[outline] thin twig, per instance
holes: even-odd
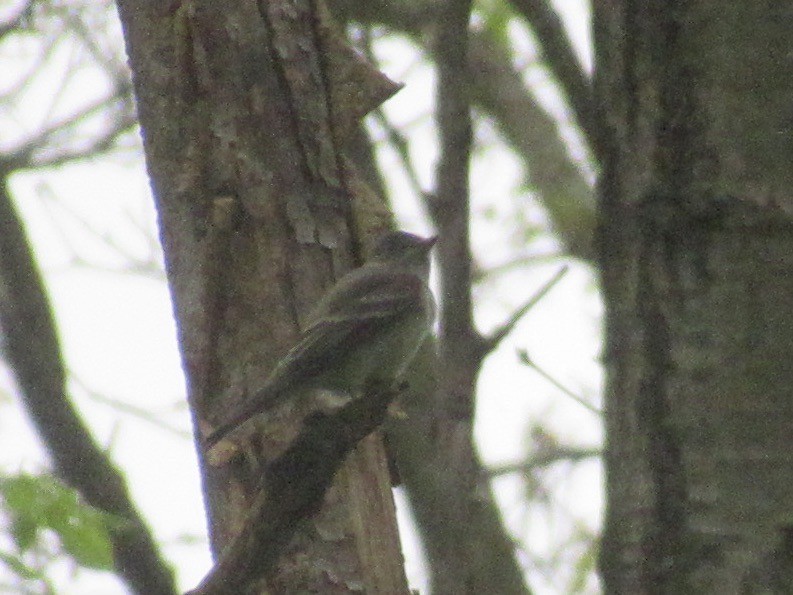
[[[70,373],[70,380],[92,400],[107,406],[117,411],[130,415],[181,438],[188,439],[192,439],[192,432],[178,428],[163,421],[150,411],[133,405],[124,401],[106,396],[91,388],[73,373]]]
[[[484,344],[488,353],[496,349],[500,343],[504,340],[528,311],[532,309],[563,277],[569,270],[569,265],[563,265],[554,275],[549,281],[522,306],[517,309],[510,318],[493,332],[486,340]]]
[[[416,196],[423,196],[425,192],[422,187],[418,177],[417,171],[412,162],[409,151],[409,143],[403,134],[392,125],[382,109],[378,109],[373,112],[373,115],[386,134],[387,140],[392,146],[398,156],[411,187]]]
[[[602,456],[602,449],[598,448],[556,447],[556,449],[535,453],[526,460],[492,467],[488,471],[491,478],[517,473],[525,474],[540,468],[549,466],[558,462],[578,462],[587,459]]]
[[[541,376],[566,395],[591,412],[601,417],[603,412],[599,409],[571,391],[560,383],[549,374],[538,366],[530,357],[526,350],[518,350],[518,356],[521,362],[535,370]]]

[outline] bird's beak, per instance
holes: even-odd
[[[436,243],[438,239],[438,236],[431,236],[431,237],[424,239],[422,243],[424,247],[428,250],[432,248]]]

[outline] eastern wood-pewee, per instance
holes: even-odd
[[[277,364],[263,387],[248,400],[240,411],[213,431],[206,439],[209,448],[234,429],[259,414],[267,411],[294,393],[308,389],[321,389],[351,395],[373,388],[389,387],[402,375],[431,331],[435,313],[435,303],[429,287],[430,251],[437,238],[424,238],[405,232],[388,232],[378,241],[370,261],[341,278],[324,296],[310,317],[310,322],[297,343]]]

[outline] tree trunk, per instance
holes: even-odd
[[[760,2],[714,3],[700,0],[689,2],[595,2],[596,83],[605,152],[600,187],[600,247],[606,308],[607,511],[601,558],[602,576],[606,593],[793,593],[793,367],[789,362],[793,351],[793,110],[793,72],[789,55],[793,44],[793,4]]]
[[[306,314],[331,282],[357,262],[369,238],[388,224],[382,205],[371,198],[342,155],[340,145],[360,116],[397,89],[346,49],[318,3],[284,1],[219,3],[201,0],[179,4],[118,0],[133,75],[147,161],[158,210],[160,228],[198,444],[212,548],[217,558],[252,519],[247,512],[261,493],[261,478],[300,430],[291,416],[268,421],[259,434],[223,457],[210,457],[202,448],[201,438],[261,385],[273,363],[290,347]],[[240,591],[257,584],[261,592],[398,593],[407,592],[388,473],[378,435],[371,435],[362,442],[339,473],[322,506],[310,521],[289,525],[296,531],[274,568],[235,569]],[[255,552],[267,544],[252,543],[246,548],[255,565]],[[217,592],[231,592],[226,581]]]

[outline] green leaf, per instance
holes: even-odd
[[[32,548],[35,544],[38,531],[38,526],[36,522],[25,516],[14,516],[11,520],[11,528],[10,532],[19,551],[23,552]]]
[[[74,558],[77,563],[86,567],[103,570],[112,570],[113,566],[112,546],[102,514],[92,509],[77,510],[68,523],[61,526],[58,531],[62,544],[67,553]]]
[[[0,561],[4,563],[19,577],[28,581],[43,579],[42,573],[38,570],[29,566],[19,557],[15,555],[2,552],[0,552]]]
[[[5,502],[12,522],[12,533],[17,547],[24,552],[35,546],[40,529],[49,529],[57,535],[64,550],[78,564],[90,568],[107,570],[112,569],[112,545],[109,538],[108,529],[112,521],[109,515],[105,514],[82,502],[75,490],[61,483],[51,476],[35,476],[22,474],[0,479],[0,495]]]

